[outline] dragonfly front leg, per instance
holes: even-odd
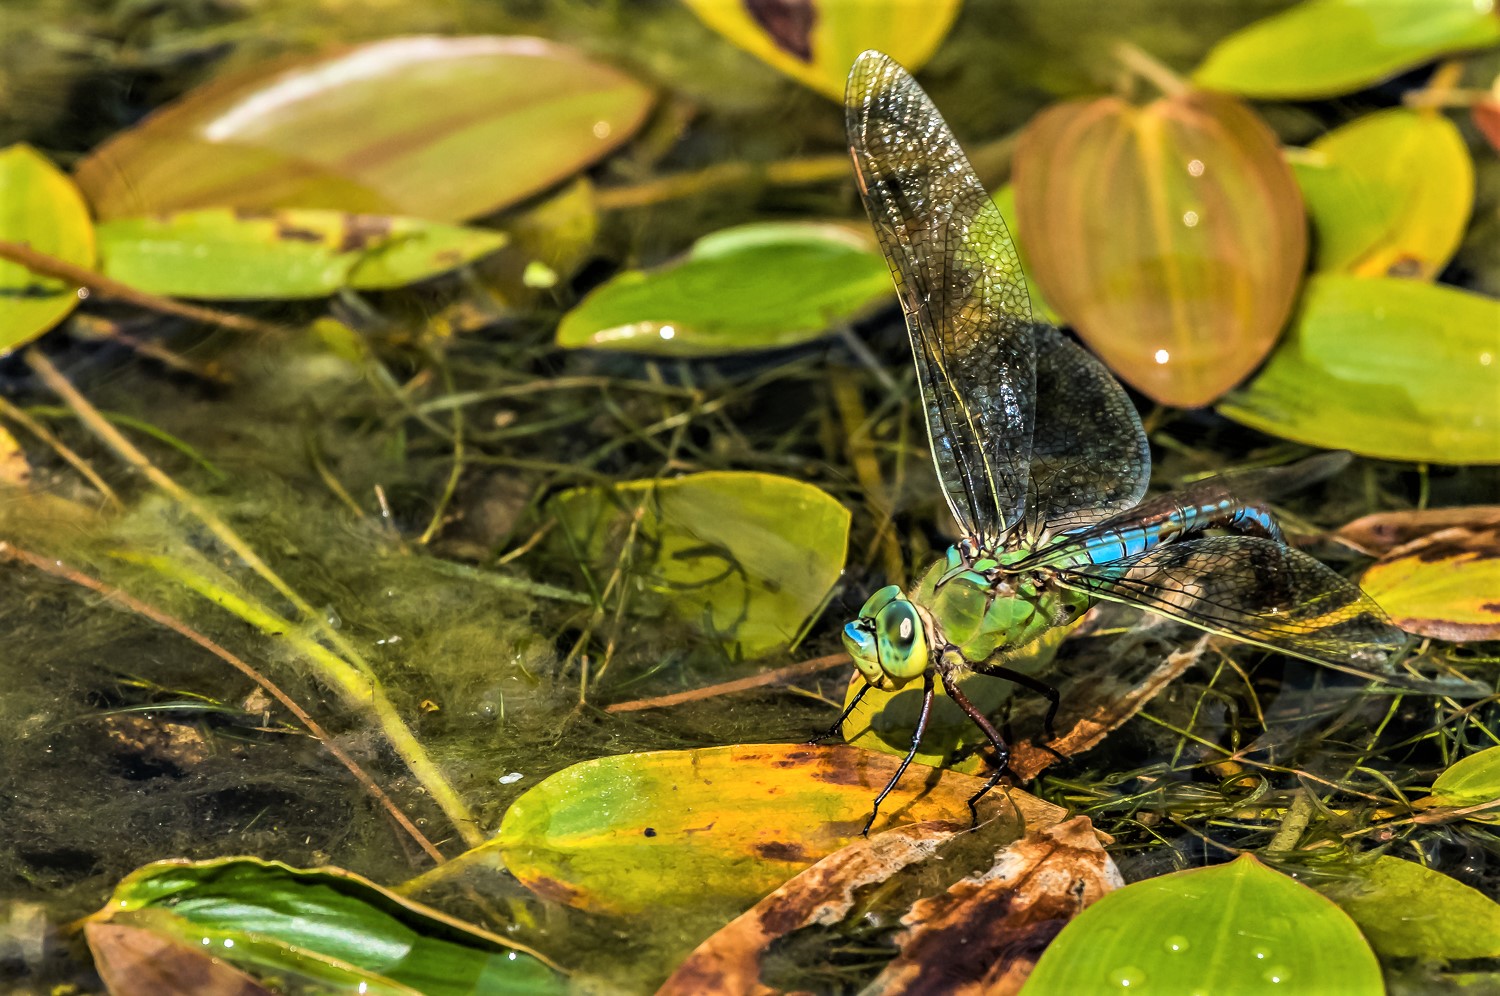
[[[815,745],[841,734],[844,723],[864,696],[873,686],[866,682],[850,701],[830,728],[806,742],[810,745]]]
[[[952,667],[944,662],[937,666],[947,695],[957,704],[982,731],[991,743],[996,755],[996,767],[982,788],[968,800],[972,826],[977,826],[979,821],[977,807],[978,801],[995,786],[1008,770],[1009,749],[998,731],[987,717],[964,694],[954,679]]]
[[[911,746],[894,775],[875,799],[870,815],[861,831],[861,836],[867,836],[878,814],[880,805],[894,788],[913,760],[919,748],[931,710],[935,692],[932,668],[923,673],[924,689],[922,705],[912,739]],[[945,675],[945,687],[948,681]]]

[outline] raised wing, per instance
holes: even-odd
[[[1000,215],[938,111],[908,73],[886,55],[868,50],[855,61],[846,90],[846,129],[861,194],[893,274],[910,332],[936,468],[950,508],[965,534],[993,547],[1021,522],[1028,493],[1036,380],[1036,361],[1029,301],[1017,253]]]
[[[1255,536],[1207,536],[1163,544],[1132,558],[1102,565],[1082,564],[1057,573],[1058,584],[1104,598],[1140,606],[1205,630],[1361,674],[1384,667],[1407,639],[1373,600],[1357,586],[1313,558],[1273,540]]]
[[[1036,356],[1036,409],[1031,460],[1026,539],[1032,547],[1042,540],[1044,532],[1053,535],[1080,529],[1136,505],[1146,492],[1152,464],[1147,439],[1135,407],[1119,383],[1100,361],[1053,327],[1039,324],[1035,329]]]

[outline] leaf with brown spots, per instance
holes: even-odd
[[[1443,529],[1396,548],[1365,572],[1360,584],[1388,612],[1399,627],[1419,635],[1454,641],[1474,641],[1500,638],[1500,527],[1472,528],[1459,526]]]
[[[811,0],[743,0],[745,8],[753,20],[762,27],[781,49],[806,63],[813,62],[812,31],[817,21],[818,11]]]
[[[527,887],[580,909],[631,916],[669,908],[678,921],[701,917],[717,927],[804,869],[858,838],[875,797],[896,770],[900,759],[851,747],[772,744],[639,753],[589,760],[553,774],[512,803],[494,840],[424,876],[410,887],[424,889],[478,867],[491,868],[501,864]],[[882,805],[876,829],[931,820],[969,821],[967,802],[984,781],[949,771],[914,765]],[[980,815],[1013,829],[1057,821],[1064,811],[1022,792],[995,791],[980,801]]]
[[[1125,883],[1087,817],[1076,817],[1066,822],[1038,829],[998,853],[990,870],[956,883],[943,895],[917,902],[902,921],[909,929],[899,941],[901,951],[869,988],[882,994],[917,993],[977,994],[1004,996],[1018,992],[1042,951],[1067,922],[1088,905]]]
[[[1399,546],[1441,530],[1456,527],[1479,528],[1500,527],[1500,505],[1485,505],[1382,512],[1364,516],[1349,523],[1333,534],[1335,538],[1365,553],[1376,556],[1384,554]]]
[[[959,0],[720,0],[685,0],[686,5],[706,24],[735,45],[783,73],[835,100],[842,99],[850,65],[865,49],[880,49],[914,72],[926,63],[945,37],[960,7]]]
[[[496,251],[507,243],[506,234],[484,229],[435,223],[409,218],[306,209],[266,211],[223,208],[110,220],[97,226],[102,271],[116,280],[155,294],[204,299],[293,299],[327,296],[345,287],[366,290],[392,289],[432,277]]]

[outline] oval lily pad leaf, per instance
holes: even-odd
[[[837,325],[852,320],[893,296],[890,276],[883,257],[865,239],[838,225],[787,222],[747,225],[721,231],[699,240],[684,259],[656,270],[622,272],[592,292],[562,318],[556,342],[566,348],[603,348],[670,356],[700,356],[790,346],[818,338]]]
[[[327,296],[345,286],[369,291],[399,287],[450,270],[500,248],[507,242],[504,233],[401,218],[305,209],[256,212],[227,209],[210,209],[102,222],[98,227],[100,267],[108,276],[142,290],[163,295],[209,299],[291,299]]]
[[[1474,165],[1457,126],[1437,112],[1394,108],[1366,115],[1317,139],[1305,161],[1292,160],[1317,237],[1314,261],[1316,270],[1366,276],[1401,276],[1432,280],[1459,247],[1471,211],[1474,192]]]
[[[92,270],[95,259],[95,238],[87,207],[74,183],[29,145],[17,144],[0,151],[0,239],[29,245],[33,249]],[[0,356],[35,339],[64,319],[78,305],[77,287],[56,279],[38,275],[21,265],[0,258]]]
[[[664,907],[682,913],[707,909],[740,911],[797,873],[858,837],[876,796],[899,766],[896,758],[844,746],[746,745],[686,751],[659,751],[602,758],[578,764],[549,777],[513,802],[495,840],[443,868],[502,855],[506,868],[536,893],[581,909],[628,915]],[[967,801],[984,782],[974,777],[935,769],[911,769],[882,805],[875,829],[931,820],[968,821]],[[980,804],[981,818],[1022,816],[1027,826],[1058,821],[1064,811],[1018,791],[990,793]]]
[[[1135,883],[1106,895],[1068,924],[1046,950],[1023,989],[1024,996],[1142,989],[1149,992],[1188,993],[1272,992],[1280,994],[1328,994],[1383,996],[1385,989],[1378,961],[1356,925],[1340,908],[1317,893],[1246,855],[1224,865],[1169,874]]]
[[[872,48],[884,51],[914,72],[924,65],[947,34],[960,6],[960,0],[928,0],[922,3],[898,0],[684,0],[702,21],[735,45],[787,75],[837,101],[842,100],[850,66],[861,52]]]
[[[630,482],[608,488],[579,488],[559,494],[548,506],[580,560],[607,573],[619,561],[624,542],[632,542],[631,563],[646,586],[636,607],[643,610],[659,606],[721,638],[736,654],[751,658],[794,643],[843,571],[851,513],[823,490],[784,476],[741,472],[707,472],[674,479]]]
[[[1491,747],[1462,758],[1447,769],[1433,782],[1431,795],[1416,803],[1420,808],[1488,806],[1492,807],[1476,813],[1469,814],[1468,818],[1483,822],[1500,823],[1500,747]]]
[[[642,84],[565,46],[534,38],[490,36],[458,37],[417,36],[383,40],[315,57],[279,62],[210,83],[148,118],[142,125],[107,142],[80,164],[76,175],[101,219],[206,207],[272,208],[309,207],[413,216],[455,222],[496,211],[550,186],[601,158],[633,134],[651,106],[651,92]]]
[[[1187,90],[1138,107],[1116,97],[1061,103],[1041,113],[1027,126],[1018,145],[1014,166],[1016,209],[1032,275],[1048,300],[1120,378],[1161,403],[1191,408],[1212,403],[1257,367],[1272,348],[1291,310],[1306,255],[1307,233],[1300,192],[1273,133],[1248,105],[1229,95]]]
[[[1334,532],[1335,538],[1373,556],[1383,554],[1397,547],[1441,530],[1457,527],[1475,529],[1500,528],[1500,505],[1488,505],[1410,510],[1376,513],[1359,518]]]
[[[1218,43],[1195,72],[1193,81],[1202,86],[1265,99],[1297,99],[1333,96],[1361,89],[1405,70],[1450,53],[1490,46],[1500,42],[1500,22],[1489,3],[1470,0],[1422,0],[1418,2],[1370,2],[1366,0],[1306,0],[1286,11],[1254,23]]]
[[[1458,642],[1500,639],[1500,528],[1474,529],[1459,527],[1444,529],[1393,550],[1365,571],[1359,582],[1401,628],[1419,635]]]
[[[1317,275],[1308,282],[1290,332],[1255,379],[1218,405],[1219,413],[1270,434],[1328,449],[1344,449],[1384,459],[1444,463],[1500,463],[1500,408],[1493,403],[1500,391],[1500,302],[1449,287],[1399,279]]]
[[[1348,877],[1336,879],[1309,878],[1309,884],[1341,907],[1357,924],[1376,953],[1384,959],[1414,958],[1429,962],[1500,958],[1500,904],[1457,880],[1419,864],[1390,856],[1382,856],[1356,866]]]
[[[109,902],[89,920],[147,929],[167,939],[212,951],[217,958],[248,970],[280,978],[291,977],[349,992],[408,993],[415,991],[434,996],[490,992],[565,993],[565,979],[539,955],[508,940],[398,896],[361,877],[339,869],[304,870],[254,858],[227,858],[200,862],[164,861],[141,867],[118,884]]]
[[[1105,894],[1125,884],[1088,818],[1079,816],[1053,826],[1031,829],[1025,837],[997,853],[990,869],[951,885],[943,895],[917,901],[901,923],[908,928],[896,941],[901,951],[867,990],[889,995],[953,992],[953,982],[969,983],[963,992],[991,994],[1016,993],[1059,928]]]

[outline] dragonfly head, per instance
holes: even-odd
[[[858,670],[869,683],[884,691],[895,691],[926,672],[929,666],[928,640],[924,622],[916,607],[895,584],[876,591],[862,607],[858,617],[844,626],[843,641]]]

